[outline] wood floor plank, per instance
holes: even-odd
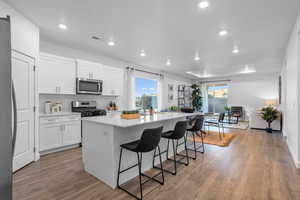
[[[248,200],[278,200],[300,200],[300,172],[295,167],[285,142],[280,134],[268,134],[262,131],[254,130],[225,130],[238,135],[232,142],[230,146],[226,148],[207,145],[205,154],[198,154],[198,160],[191,160],[189,166],[179,166],[177,176],[165,174],[166,182],[164,186],[154,183],[145,184],[145,200],[165,200],[170,199],[177,200],[213,200],[217,199],[224,200],[239,200],[243,199]],[[14,174],[14,185],[13,189],[14,200],[128,200],[133,199],[122,191],[112,189],[85,172],[83,168],[81,149],[78,148],[62,152],[55,153],[42,157],[39,161],[28,166],[19,171]],[[132,191],[138,189],[134,179],[125,185]]]

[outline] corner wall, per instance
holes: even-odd
[[[285,58],[281,74],[283,78],[284,112],[284,124],[283,131],[285,135],[287,140],[287,144],[291,153],[296,166],[300,169],[300,138],[299,134],[300,128],[300,120],[299,116],[300,112],[300,91],[299,93],[300,85],[300,72],[299,68],[300,64],[300,50],[299,52],[300,44],[300,33],[299,35],[300,27],[300,16],[299,16],[290,37],[289,42],[287,46]]]

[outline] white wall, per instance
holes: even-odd
[[[166,109],[171,107],[172,106],[178,106],[178,85],[191,85],[191,81],[184,79],[182,79],[170,76],[165,76],[164,80],[163,91],[163,100],[162,104],[164,105],[163,109]],[[169,101],[168,98],[168,86],[169,84],[174,86],[173,96],[174,95],[173,101]]]
[[[300,91],[299,93],[300,85],[299,87],[300,79],[300,74],[299,65],[300,53],[299,49],[300,45],[300,38],[299,34],[300,26],[300,16],[299,16],[294,28],[292,32],[287,46],[285,59],[282,71],[283,81],[283,86],[285,97],[284,102],[284,127],[283,131],[287,138],[287,143],[290,151],[295,162],[296,166],[300,168],[300,138],[299,134],[300,126],[299,124],[300,120],[299,116],[300,110],[299,102],[300,100]]]
[[[253,77],[247,78],[232,79],[229,83],[228,100],[228,106],[243,106],[246,112],[246,120],[249,114],[254,111],[259,109],[265,106],[265,100],[270,99],[278,99],[278,75],[274,74],[269,75],[261,75]]]
[[[59,45],[51,41],[41,40],[40,45],[41,52],[44,52],[52,54],[71,58],[75,58],[97,62],[110,66],[115,67],[123,68],[133,65],[130,63],[119,60],[106,56],[100,55],[102,54],[91,53],[87,51],[71,48],[64,46]],[[164,109],[169,107],[173,105],[177,105],[177,86],[174,91],[175,97],[173,102],[168,102],[168,84],[173,84],[176,86],[179,84],[184,84],[188,85],[192,82],[190,80],[185,78],[176,76],[169,74],[164,73],[165,77],[163,82],[162,93],[163,94],[162,99],[162,103],[161,108]],[[110,97],[94,96],[90,99],[95,99],[100,107],[104,108],[106,104],[110,101],[116,101],[120,109],[128,109],[128,98],[126,94],[128,90],[127,79],[125,76],[124,81],[124,93],[123,91],[124,96],[118,97]],[[62,97],[55,95],[40,95],[40,107],[43,112],[43,105],[46,100],[62,101]],[[70,108],[68,104],[72,100],[76,99],[80,100],[86,98],[83,96],[65,96],[66,100],[65,99],[66,104],[65,109],[68,111]],[[142,69],[149,71],[154,71],[151,69]]]

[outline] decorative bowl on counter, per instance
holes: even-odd
[[[138,110],[132,110],[130,111],[123,111],[121,115],[121,118],[124,119],[130,120],[131,119],[137,119],[141,117],[141,115]]]

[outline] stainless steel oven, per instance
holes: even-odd
[[[102,94],[103,82],[101,80],[89,79],[81,78],[77,78],[76,81],[76,93],[79,94],[85,94],[96,95],[100,95]]]

